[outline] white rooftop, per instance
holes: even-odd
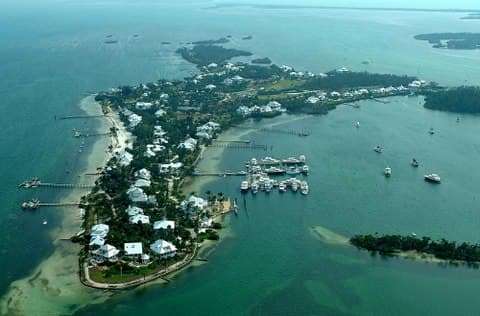
[[[159,221],[154,222],[153,228],[154,230],[161,229],[166,229],[170,227],[170,229],[175,229],[175,221],[163,220]]]
[[[141,242],[135,242],[133,243],[124,243],[124,250],[127,256],[128,255],[140,255],[143,253],[142,244]]]

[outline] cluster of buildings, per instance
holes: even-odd
[[[248,116],[253,114],[272,113],[279,113],[287,111],[285,110],[279,102],[275,101],[270,101],[268,104],[264,105],[256,105],[249,107],[245,106],[241,106],[237,108],[236,113],[243,116]]]

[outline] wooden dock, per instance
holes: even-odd
[[[267,145],[259,144],[238,143],[221,143],[215,142],[212,144],[208,146],[211,147],[216,147],[230,149],[241,149],[258,150],[258,149],[262,150],[267,151],[268,147]]]
[[[245,171],[239,171],[237,172],[193,172],[193,176],[222,176],[220,177],[227,176],[245,176],[249,174]]]
[[[59,116],[55,115],[54,118],[56,120],[76,119],[83,119],[98,118],[102,118],[106,116],[104,115],[75,115],[63,116]]]
[[[258,128],[252,128],[241,126],[236,126],[236,128],[243,129],[260,131],[261,132],[275,133],[289,135],[295,136],[302,137],[310,136],[311,133],[309,131],[301,130],[288,129],[276,128],[262,128],[256,129]]]
[[[43,187],[58,188],[79,189],[90,189],[94,187],[94,185],[86,184],[81,184],[59,183],[55,183],[43,182],[38,178],[31,178],[33,179],[29,180],[23,182],[18,185],[18,187],[25,188],[32,188]]]
[[[65,202],[61,203],[45,202],[41,202],[40,200],[36,199],[31,199],[33,200],[27,202],[23,202],[21,205],[22,209],[29,209],[33,210],[37,209],[41,207],[52,207],[71,206],[79,206],[80,202]]]

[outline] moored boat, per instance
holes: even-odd
[[[300,184],[300,190],[301,194],[306,195],[309,193],[309,187],[307,181],[302,181]]]
[[[381,146],[377,145],[374,149],[374,151],[378,153],[382,153],[383,152],[383,148]]]
[[[283,181],[279,183],[279,192],[283,192],[282,193],[286,191],[287,187],[286,183]]]
[[[304,175],[308,175],[309,173],[309,169],[308,165],[304,165],[302,168],[302,171],[301,171]]]
[[[241,182],[241,187],[240,185],[241,192],[247,192],[249,189],[249,185],[248,181],[245,180]]]
[[[252,194],[256,194],[258,192],[259,186],[257,182],[256,181],[252,183],[251,186]]]
[[[384,173],[386,177],[390,177],[392,172],[391,168],[390,167],[386,167],[384,171]]]
[[[418,161],[414,158],[413,157],[411,164],[413,167],[418,167],[419,165]]]
[[[433,173],[432,174],[424,175],[424,180],[428,182],[436,183],[440,183],[441,181],[440,175]]]
[[[290,175],[295,175],[300,174],[300,169],[297,167],[291,166],[293,167],[289,167],[286,171],[287,174]]]

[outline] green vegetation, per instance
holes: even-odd
[[[264,58],[260,58],[254,59],[251,61],[253,65],[254,64],[270,64],[273,62],[269,59],[271,58],[266,57]]]
[[[439,259],[446,260],[464,261],[470,263],[475,263],[480,262],[480,245],[464,243],[459,244],[442,239],[438,241],[434,241],[427,237],[418,238],[414,236],[386,235],[381,236],[373,235],[355,235],[349,241],[358,248],[374,252],[378,252],[384,254],[392,254],[409,251],[415,251],[421,254],[427,254],[432,255]]]
[[[224,44],[229,42],[230,41],[226,38],[222,37],[222,38],[215,40],[209,40],[197,41],[191,43],[194,45],[207,45],[220,44]]]
[[[435,48],[460,49],[476,49],[480,48],[480,33],[432,33],[428,34],[424,34],[416,35],[414,38],[418,40],[425,40],[429,42]]]
[[[177,51],[183,58],[190,62],[199,66],[205,66],[211,63],[215,63],[220,64],[234,57],[245,56],[250,56],[253,54],[246,51],[234,49],[228,49],[221,46],[213,45],[196,45],[192,48],[186,48],[188,47],[179,48]]]
[[[429,109],[460,113],[480,113],[480,87],[463,86],[439,91],[432,93],[426,94],[425,107]]]

